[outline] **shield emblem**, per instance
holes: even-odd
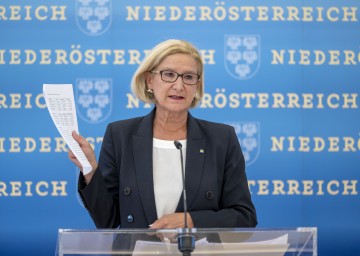
[[[248,166],[254,163],[257,159],[259,155],[260,149],[260,123],[258,122],[227,122],[226,124],[233,126],[234,128],[240,143],[242,149],[246,164]]]
[[[76,21],[77,25],[82,32],[88,35],[95,36],[101,35],[108,30],[111,24],[111,0],[76,0]]]
[[[103,122],[110,114],[112,110],[112,80],[109,78],[82,78],[76,80],[76,103],[78,115],[85,121],[92,124]]]
[[[228,73],[233,77],[240,80],[244,80],[249,79],[255,75],[258,71],[260,64],[260,35],[225,35],[224,40],[224,54],[225,66]]]

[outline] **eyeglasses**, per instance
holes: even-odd
[[[174,71],[166,70],[158,71],[154,70],[149,72],[152,72],[150,73],[160,74],[162,80],[166,82],[172,83],[176,81],[180,75],[184,84],[190,85],[194,85],[199,81],[200,77],[200,75],[193,73],[188,73],[180,74]]]

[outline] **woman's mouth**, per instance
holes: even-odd
[[[184,97],[176,95],[170,95],[169,97],[172,99],[176,100],[180,100],[184,99]]]

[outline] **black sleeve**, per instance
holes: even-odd
[[[109,125],[105,133],[99,158],[98,167],[95,171],[90,183],[86,185],[82,173],[80,173],[78,187],[78,191],[86,209],[87,209],[97,228],[117,228],[120,224],[118,185],[119,184],[116,160],[112,137],[111,125]]]

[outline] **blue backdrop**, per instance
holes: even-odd
[[[94,146],[98,155],[106,125],[112,121],[143,115],[149,112],[151,107],[135,100],[129,89],[131,77],[148,50],[161,41],[172,38],[189,40],[201,51],[205,64],[205,96],[199,107],[191,111],[196,117],[234,125],[246,157],[249,185],[258,214],[259,227],[318,227],[318,255],[358,255],[360,248],[359,154],[360,148],[359,82],[360,78],[360,17],[358,0],[295,0],[283,1],[277,0],[199,1],[91,0],[63,1],[57,0],[7,1],[1,0],[0,6],[0,255],[52,255],[55,250],[58,228],[91,229],[96,228],[78,199],[76,188],[78,171],[67,158],[66,148],[49,115],[42,94],[42,84],[47,83],[70,83],[74,85],[80,131]]]

